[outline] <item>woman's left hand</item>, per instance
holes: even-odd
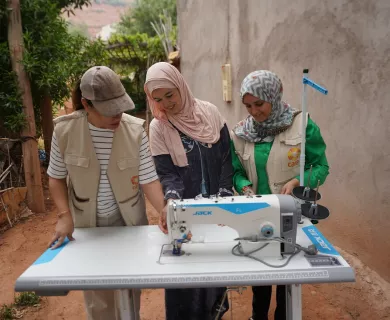
[[[298,180],[295,178],[285,184],[282,188],[281,190],[281,194],[283,194],[290,195],[295,187],[299,186],[300,184],[299,180]]]
[[[163,209],[161,213],[160,214],[159,221],[158,225],[160,229],[164,234],[168,234],[167,223],[166,218],[167,220],[167,204]]]

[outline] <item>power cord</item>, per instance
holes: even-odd
[[[237,241],[244,240],[253,242],[270,241],[277,241],[283,243],[289,244],[290,245],[294,245],[294,247],[304,252],[309,255],[315,255],[319,252],[314,244],[308,246],[307,248],[302,246],[298,244],[293,244],[284,239],[280,237],[276,237],[270,238],[260,237],[256,235],[253,236],[249,237],[240,237],[233,240]]]
[[[302,251],[309,255],[316,255],[318,251],[314,244],[307,247],[303,247],[298,244],[294,244],[295,250],[290,256],[284,264],[278,265],[273,265],[259,258],[250,255],[261,250],[266,247],[270,243],[267,243],[256,249],[249,252],[244,252],[241,246],[241,243],[239,243],[233,247],[231,251],[233,255],[238,256],[244,256],[252,259],[264,264],[265,265],[274,268],[280,268],[284,267],[288,265],[292,258]],[[255,242],[267,241],[274,240],[283,243],[292,244],[282,238],[277,237],[269,239],[267,238],[260,238],[256,236],[254,237],[245,237],[234,239],[237,240],[245,240]]]
[[[266,244],[259,248],[248,253],[244,253],[241,247],[241,244],[239,243],[232,248],[232,254],[236,256],[244,256],[252,259],[264,264],[265,265],[274,268],[280,268],[285,267],[289,263],[292,258],[300,252],[300,250],[297,251],[292,254],[287,260],[284,264],[278,265],[274,265],[270,264],[259,258],[258,258],[251,256],[251,254],[260,250],[267,246],[269,244]],[[238,249],[238,253],[237,251]]]

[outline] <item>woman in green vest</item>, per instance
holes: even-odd
[[[242,101],[249,114],[247,118],[239,122],[231,132],[232,140],[231,144],[234,173],[233,183],[236,191],[242,194],[290,194],[294,188],[300,185],[299,164],[302,136],[301,127],[302,115],[301,111],[294,109],[288,104],[282,101],[283,87],[281,81],[277,75],[269,71],[259,70],[251,73],[243,80],[240,93]],[[325,153],[326,146],[318,127],[308,116],[306,129],[305,174],[304,178],[307,185],[310,168],[313,168],[310,177],[310,187],[316,188],[318,181],[323,184],[329,172],[328,164]],[[272,291],[272,286],[253,287],[252,320],[267,320]],[[286,320],[286,297],[285,286],[277,286],[275,320]]]

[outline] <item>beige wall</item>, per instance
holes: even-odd
[[[241,81],[247,73],[257,69],[270,69],[280,76],[284,84],[284,99],[299,109],[301,104],[301,73],[303,68],[310,68],[310,78],[327,87],[330,95],[324,96],[310,88],[308,96],[308,106],[311,116],[319,125],[328,147],[327,155],[331,166],[331,173],[322,189],[323,201],[331,210],[331,217],[318,225],[324,234],[335,244],[355,255],[388,281],[390,280],[390,75],[390,0],[237,0],[178,0],[182,72],[196,97],[209,101],[217,105],[231,127],[247,114],[239,100],[239,87]],[[221,65],[229,61],[233,66],[233,103],[227,104],[222,99]]]

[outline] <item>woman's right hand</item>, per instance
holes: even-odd
[[[243,195],[250,196],[254,196],[255,194],[252,188],[250,187],[252,186],[245,186],[242,190]]]
[[[58,221],[56,225],[55,232],[51,240],[47,246],[52,248],[50,249],[55,249],[62,245],[66,237],[71,241],[75,240],[72,235],[74,231],[74,225],[72,217],[69,211],[59,217]]]

